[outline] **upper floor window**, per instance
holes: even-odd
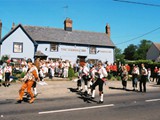
[[[54,43],[50,44],[50,51],[53,52],[57,52],[58,50],[58,44],[54,44],[56,43],[52,44]]]
[[[19,42],[14,42],[13,45],[13,52],[16,53],[22,53],[23,51],[23,43]]]
[[[92,54],[96,54],[96,47],[91,46],[89,50],[89,53]]]

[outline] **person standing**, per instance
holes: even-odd
[[[151,77],[150,79],[151,75],[151,69],[149,68],[147,69],[148,75],[147,74],[148,82],[151,82]]]
[[[152,81],[153,83],[155,78],[157,83],[158,79],[158,75],[157,77],[158,67],[156,65],[153,72],[153,79]]]
[[[1,65],[0,68],[0,87],[1,85],[1,84],[3,76],[3,70]]]
[[[135,65],[133,66],[132,75],[132,81],[133,91],[137,90],[137,85],[139,73],[139,69],[137,65]]]
[[[12,74],[12,65],[11,67],[9,62],[7,62],[7,66],[4,68],[5,80],[4,86],[7,87],[9,87],[10,83],[10,77]]]
[[[160,85],[160,67],[157,72],[157,76],[158,80],[157,81],[157,85]]]
[[[100,104],[103,103],[103,85],[105,81],[105,77],[109,76],[108,75],[107,71],[106,70],[102,65],[102,63],[100,60],[98,63],[98,69],[96,74],[97,78],[98,79],[94,82],[96,83],[93,83],[92,88],[92,97],[90,98],[94,99],[95,97],[95,89],[98,84],[99,87],[99,93],[100,99],[98,103]]]
[[[122,83],[123,89],[125,89],[126,91],[128,77],[128,72],[126,66],[123,66],[122,71]]]
[[[141,73],[140,86],[140,92],[142,92],[142,83],[143,85],[143,92],[146,92],[146,88],[147,76],[148,74],[147,69],[146,69],[144,64],[141,64],[142,69],[141,67]]]
[[[29,102],[29,103],[33,103],[35,99],[34,95],[31,90],[32,87],[35,81],[39,80],[38,74],[37,73],[37,69],[34,68],[36,68],[33,64],[31,59],[28,59],[27,62],[28,66],[28,70],[24,78],[22,79],[24,82],[21,87],[19,91],[19,100],[18,98],[17,103],[21,103],[23,101],[23,97],[25,89],[27,89],[27,91],[31,98]]]

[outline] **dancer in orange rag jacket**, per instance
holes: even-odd
[[[28,94],[32,97],[31,98],[29,102],[29,103],[33,103],[35,99],[34,95],[31,90],[32,87],[34,82],[35,81],[39,80],[39,79],[36,68],[33,64],[31,59],[29,58],[27,61],[28,67],[28,71],[22,80],[25,81],[21,87],[19,91],[19,98],[17,102],[17,103],[21,103],[23,101],[23,97],[25,89],[27,89]]]

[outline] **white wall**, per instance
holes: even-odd
[[[114,61],[114,52],[113,48],[103,48],[97,47],[97,51],[100,51],[96,54],[89,54],[89,47],[82,46],[68,45],[59,45],[58,50],[58,52],[50,52],[50,44],[39,44],[37,50],[39,50],[48,56],[48,58],[62,58],[63,60],[67,60],[65,59],[72,61],[73,63],[77,60],[77,56],[87,56],[86,60],[87,59],[98,59],[104,61],[102,62],[108,61],[108,63],[113,63]]]
[[[15,31],[7,38],[3,41],[1,48],[1,56],[6,55],[10,55],[11,58],[29,58],[33,59],[34,53],[34,45],[33,43],[26,35],[22,30],[20,27]],[[23,52],[21,53],[14,53],[13,50],[13,43],[15,42],[22,42],[23,44]]]

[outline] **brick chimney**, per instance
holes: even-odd
[[[0,19],[0,39],[1,41],[2,33],[2,23]]]
[[[70,18],[66,18],[66,20],[64,22],[64,30],[68,31],[72,31],[72,20]]]
[[[15,23],[13,21],[11,29],[12,31],[15,27]]]
[[[106,29],[106,33],[108,36],[109,38],[110,36],[110,27],[108,23],[107,24],[105,28]]]

